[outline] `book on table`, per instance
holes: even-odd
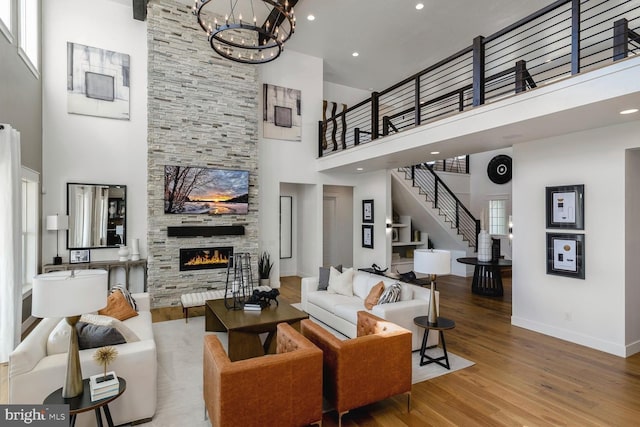
[[[246,303],[244,305],[244,310],[247,311],[261,311],[263,307],[260,304]]]
[[[107,375],[101,374],[90,376],[89,380],[91,396],[92,401],[98,400],[118,394],[119,390],[119,380],[114,371],[112,371],[107,373]]]

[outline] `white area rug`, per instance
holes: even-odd
[[[195,426],[193,427],[210,426],[210,421],[204,419],[204,406],[202,394],[202,360],[203,354],[204,316],[189,318],[189,323],[185,323],[184,319],[155,323],[153,325],[158,357],[158,409],[152,421],[141,425],[152,427]],[[448,352],[451,371],[435,364],[419,366],[419,355],[417,351],[412,353],[413,365],[412,383],[420,382],[461,369],[472,366],[473,362]],[[227,344],[227,333],[215,333],[226,348]],[[437,348],[428,351],[429,355],[436,357],[442,355],[442,350]],[[345,337],[323,324],[318,322],[340,338]]]

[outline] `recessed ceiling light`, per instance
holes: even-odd
[[[624,115],[631,114],[635,113],[639,111],[637,108],[632,108],[634,109],[629,109],[621,111],[620,110],[620,114]]]
[[[418,10],[420,10],[424,8],[424,4],[422,3],[417,3],[415,7]]]
[[[441,153],[438,151],[433,151],[429,154],[436,155]]]
[[[310,14],[307,16],[307,20],[312,21],[316,20],[315,19],[315,16],[312,14]]]
[[[359,171],[363,171],[364,169],[361,167],[359,167],[355,170]]]
[[[359,55],[359,53],[357,52],[353,52],[352,55],[354,57],[358,57]]]

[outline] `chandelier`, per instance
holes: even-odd
[[[193,13],[197,18],[198,23],[207,34],[209,42],[214,51],[223,57],[238,62],[252,64],[262,64],[276,59],[282,52],[284,43],[288,40],[294,32],[296,22],[293,7],[298,0],[194,0]]]

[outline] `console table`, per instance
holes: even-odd
[[[99,261],[93,261],[86,263],[77,263],[47,264],[43,266],[43,273],[47,273],[55,271],[77,270],[84,269],[105,269],[108,273],[108,283],[110,283],[111,270],[117,268],[123,268],[125,272],[125,285],[128,290],[129,288],[129,280],[131,268],[140,267],[143,269],[143,292],[147,291],[147,259],[141,259],[134,261],[130,260],[124,261],[115,260]]]
[[[506,260],[501,258],[495,261],[484,262],[477,259],[478,258],[464,257],[456,260],[461,263],[475,266],[474,270],[474,274],[472,282],[472,293],[485,296],[503,296],[503,285],[501,275],[501,269],[513,266],[511,260]]]

